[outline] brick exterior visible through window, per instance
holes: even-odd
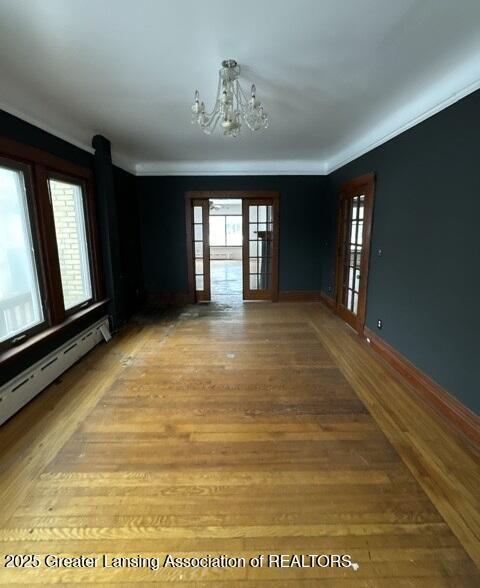
[[[50,179],[50,190],[54,215],[57,241],[65,308],[70,308],[82,302],[91,296],[91,287],[89,275],[88,260],[85,239],[86,241],[82,196],[82,191],[80,186]]]

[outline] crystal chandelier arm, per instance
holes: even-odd
[[[234,88],[234,92],[236,103],[236,109],[235,107],[236,112],[240,114],[241,117],[243,109],[242,96],[242,90],[238,80],[235,83]]]
[[[210,135],[215,129],[217,125],[219,117],[220,106],[220,102],[219,98],[221,89],[221,80],[219,79],[217,90],[217,94],[213,109],[210,113],[202,112],[197,116],[197,122],[202,131],[206,134]]]
[[[243,88],[239,85],[239,93],[241,97],[241,111],[243,120],[250,130],[254,131],[257,130],[257,126],[253,122],[256,118],[255,114],[255,110],[250,103]]]
[[[203,132],[208,135],[212,134],[217,126],[218,122],[220,118],[220,113],[217,108],[210,116],[207,123],[201,124],[200,122],[200,127]]]
[[[253,131],[268,127],[268,118],[261,103],[257,100],[255,86],[252,84],[251,96],[247,96],[238,79],[240,72],[240,66],[233,60],[224,60],[220,69],[215,103],[211,112],[207,113],[203,102],[200,103],[198,92],[195,93],[195,99],[192,109],[192,122],[198,124],[203,132],[210,135],[220,123],[223,130],[224,135],[234,137],[239,135],[242,121]]]
[[[206,117],[209,119],[213,117],[217,111],[219,107],[220,102],[221,86],[221,80],[219,76],[219,78],[217,88],[217,92],[215,101],[214,106],[211,112],[212,113],[206,113]]]
[[[242,107],[242,111],[246,109],[248,104],[248,100],[246,96],[245,92],[243,88],[239,82],[237,82],[237,86],[239,98],[238,100]]]

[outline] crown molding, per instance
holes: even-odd
[[[137,176],[157,175],[169,176],[238,175],[328,175],[354,160],[369,152],[449,107],[472,93],[480,89],[480,78],[457,91],[453,91],[448,97],[440,101],[436,100],[434,105],[423,110],[418,114],[399,124],[392,121],[389,130],[385,131],[389,124],[379,126],[351,147],[333,155],[330,160],[284,160],[263,162],[259,161],[213,162],[160,162],[140,163],[135,166],[135,172]],[[390,119],[402,119],[401,115],[395,113]]]
[[[18,118],[23,121],[28,123],[60,139],[65,141],[74,146],[93,155],[95,151],[92,146],[80,141],[75,138],[60,131],[47,123],[29,115],[22,111],[7,104],[0,100],[0,109]],[[117,153],[112,148],[112,160],[113,164],[135,175],[135,165],[127,158]]]
[[[93,155],[94,151],[92,146],[76,139],[70,135],[68,135],[51,126],[47,123],[36,118],[28,114],[1,101],[0,102],[0,109],[48,133],[73,145]]]
[[[347,164],[447,108],[472,93],[480,89],[480,78],[452,94],[445,99],[437,102],[431,107],[426,109],[401,124],[391,123],[388,130],[388,123],[378,126],[352,146],[335,154],[328,160],[284,160],[268,161],[256,160],[203,162],[191,161],[169,161],[135,162],[117,152],[112,146],[112,160],[115,165],[137,176],[221,176],[276,175],[328,175]],[[91,154],[95,153],[93,147],[28,114],[0,101],[0,109],[13,115]],[[397,113],[389,120],[400,119],[401,115]]]
[[[384,134],[383,130],[376,132],[381,136],[372,140],[371,136],[375,135],[375,131],[363,140],[359,141],[354,147],[341,151],[332,157],[331,161],[325,162],[325,167],[327,175],[333,172],[354,160],[424,121],[452,105],[472,93],[480,89],[480,78],[459,91],[455,92],[448,97],[397,127]]]
[[[265,175],[326,175],[326,168],[324,162],[311,160],[244,161],[208,162],[166,161],[137,163],[135,170],[137,176],[228,176]]]
[[[136,171],[136,167],[134,162],[120,154],[112,147],[112,162],[115,166],[120,168],[128,172],[133,175],[137,175]]]

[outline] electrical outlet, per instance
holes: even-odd
[[[383,325],[383,323],[382,319],[378,319],[377,322],[377,327],[378,329],[382,329]]]
[[[383,250],[382,248],[378,248],[377,251],[377,256],[381,257],[383,254]]]
[[[332,290],[332,286],[330,285],[328,285],[328,292],[331,292]]]

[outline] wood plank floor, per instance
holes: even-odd
[[[279,586],[375,586],[480,586],[479,454],[434,413],[342,323],[320,304],[252,304],[193,306],[163,315],[153,312],[134,321],[116,338],[95,350],[0,429],[0,554],[37,554],[43,564],[37,569],[0,568],[0,586],[60,583],[74,585],[186,584],[217,586],[270,583]],[[212,556],[252,557],[271,554],[348,554],[359,568],[284,567],[190,568],[103,568],[45,568],[42,560],[47,554],[150,558]]]

